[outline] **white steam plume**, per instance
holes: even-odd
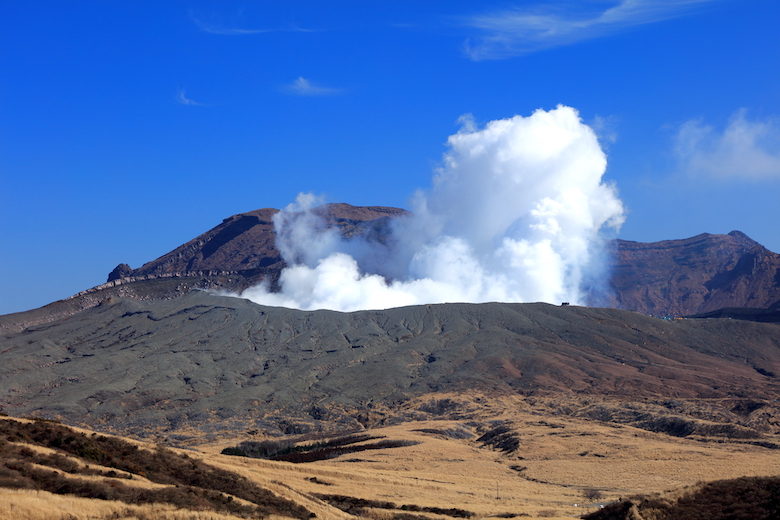
[[[343,311],[380,309],[424,303],[501,301],[526,302],[532,301],[585,303],[584,286],[593,282],[602,264],[605,241],[599,234],[604,227],[617,230],[624,220],[624,210],[613,186],[602,183],[607,161],[594,132],[581,121],[575,108],[560,106],[550,111],[537,110],[530,116],[491,121],[482,129],[477,129],[470,117],[463,118],[461,131],[449,138],[441,169],[437,170],[429,194],[416,194],[412,216],[393,219],[390,236],[382,243],[365,239],[343,240],[335,229],[330,231],[311,208],[317,201],[313,196],[302,194],[295,203],[276,215],[277,245],[289,266],[281,273],[281,292],[273,293],[264,285],[245,290],[241,296],[261,304],[306,309],[329,309]]]

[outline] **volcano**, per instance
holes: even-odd
[[[780,255],[770,251],[738,230],[725,235],[701,234],[691,238],[648,243],[614,239],[609,249],[609,287],[606,298],[600,298],[596,304],[657,316],[684,316],[712,312],[726,307],[780,309]],[[261,282],[278,289],[279,274],[287,266],[276,247],[273,220],[276,209],[261,209],[229,217],[217,226],[166,254],[135,269],[125,264],[118,265],[109,275],[106,283],[35,310],[0,317],[0,332],[20,331],[28,326],[45,323],[92,307],[109,298],[119,297],[145,301],[175,298],[194,289],[219,289],[238,293]],[[327,227],[337,229],[346,240],[359,236],[380,240],[387,235],[390,220],[409,214],[405,210],[379,206],[357,207],[346,204],[328,204],[315,209]]]

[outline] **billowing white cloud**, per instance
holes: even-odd
[[[684,171],[690,174],[726,178],[780,179],[780,127],[775,120],[748,120],[746,109],[741,109],[733,115],[725,129],[721,132],[699,120],[688,121],[681,126],[676,136],[675,149]]]
[[[594,132],[581,121],[575,109],[563,106],[549,111],[538,110],[529,116],[492,121],[480,129],[467,117],[460,131],[448,139],[448,147],[428,193],[417,193],[411,217],[393,219],[390,235],[382,242],[363,239],[344,240],[308,209],[319,201],[306,194],[276,216],[277,245],[289,266],[280,276],[281,292],[271,293],[265,285],[249,289],[241,295],[261,304],[307,309],[360,310],[439,302],[532,301],[586,303],[585,285],[591,285],[602,272],[605,239],[599,233],[606,228],[620,228],[625,214],[614,187],[602,181],[607,161]]]
[[[466,26],[479,30],[482,35],[466,42],[466,54],[475,60],[508,58],[548,48],[566,45],[619,32],[640,25],[657,22],[681,16],[688,13],[697,6],[720,0],[620,0],[611,2],[613,6],[605,10],[587,10],[589,2],[569,4],[565,7],[546,4],[535,8],[511,9],[473,16],[463,22]]]
[[[318,85],[303,77],[299,77],[290,84],[284,86],[283,90],[288,93],[296,95],[307,96],[322,96],[337,95],[343,93],[342,89],[326,87]]]

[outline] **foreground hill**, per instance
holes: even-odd
[[[213,511],[245,518],[265,518],[271,515],[306,520],[317,515],[293,501],[279,497],[243,476],[205,463],[195,458],[159,447],[145,446],[127,440],[82,432],[48,421],[0,418],[0,488],[24,489],[135,505],[132,509],[125,508],[125,513],[112,518],[147,515],[162,504],[189,511]],[[18,518],[22,508],[17,508],[12,517]],[[83,506],[78,515],[85,519]]]
[[[631,520],[648,518],[657,519],[716,520],[753,520],[778,518],[780,514],[780,504],[777,499],[780,495],[780,476],[733,479],[704,483],[659,495],[634,497],[617,501],[596,512],[584,516],[584,520]]]
[[[777,480],[758,476],[780,473],[780,461],[773,449],[725,440],[713,443],[649,432],[629,426],[595,423],[577,417],[551,417],[516,400],[503,414],[486,419],[419,421],[372,429],[363,434],[356,449],[383,441],[393,447],[366,449],[304,464],[219,454],[237,441],[233,438],[182,450],[70,428],[50,421],[0,418],[0,517],[33,520],[88,518],[96,520],[231,520],[243,518],[306,518],[312,514],[323,520],[346,520],[357,517],[378,520],[441,520],[497,518],[570,518],[593,512],[603,519],[670,518],[764,518],[776,505]],[[243,432],[236,437],[272,444],[292,443],[302,450],[346,437],[303,436],[270,439]],[[700,516],[681,516],[694,510]]]
[[[565,396],[571,400],[567,413],[635,424],[680,435],[713,433],[759,439],[779,431],[776,397],[780,386],[780,325],[736,320],[661,320],[626,311],[542,304],[443,304],[350,313],[303,311],[259,306],[248,301],[193,291],[177,299],[145,302],[113,300],[66,318],[0,338],[0,410],[16,415],[39,415],[135,435],[186,435],[189,428],[200,432],[248,429],[290,433],[360,427],[431,416],[478,413],[480,395]],[[620,404],[605,406],[583,404],[585,396],[637,401],[656,400],[661,408],[627,411]],[[436,392],[459,397],[434,403],[419,401]],[[689,418],[655,420],[680,413]]]
[[[617,240],[612,243],[611,296],[598,300],[597,305],[626,309],[654,316],[683,316],[711,312],[725,307],[780,308],[780,257],[738,231],[724,235],[703,234],[688,239],[646,243]],[[263,209],[228,217],[221,224],[166,254],[135,269],[122,263],[109,274],[107,283],[84,291],[74,296],[31,311],[0,316],[0,332],[18,332],[29,326],[46,323],[98,305],[103,300],[119,297],[145,301],[174,298],[195,289],[223,289],[239,292],[264,280],[274,287],[285,264],[276,246],[273,219],[277,209]],[[322,216],[327,227],[337,228],[346,239],[359,235],[375,237],[380,240],[386,235],[390,220],[407,214],[405,210],[377,206],[357,207],[346,204],[328,204],[314,210]]]

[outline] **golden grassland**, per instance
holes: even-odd
[[[739,442],[672,437],[627,426],[562,416],[549,416],[527,408],[512,410],[505,408],[493,418],[455,420],[415,421],[372,429],[368,433],[394,440],[415,441],[413,445],[348,454],[336,458],[304,464],[222,455],[220,451],[249,437],[237,437],[177,450],[217,467],[233,471],[308,509],[322,520],[344,520],[352,516],[321,499],[319,495],[334,495],[395,503],[396,509],[364,508],[362,515],[379,520],[390,520],[395,513],[409,512],[431,518],[452,519],[432,512],[414,513],[422,508],[456,508],[471,512],[478,518],[522,516],[553,518],[575,517],[594,511],[600,504],[636,494],[667,493],[699,482],[748,476],[780,475],[780,451]],[[61,496],[43,492],[0,490],[0,518],[27,519],[161,519],[190,520],[234,518],[216,513],[179,510],[167,505],[129,505],[124,503]],[[520,443],[516,451],[504,452],[479,443],[476,439],[498,420],[509,425]],[[157,486],[138,477],[126,482],[136,486]],[[593,490],[602,496],[594,501]],[[457,431],[461,439],[447,433]]]
[[[237,517],[228,516],[213,512],[182,510],[166,504],[155,504],[138,506],[116,501],[99,500],[63,495],[59,495],[43,491],[21,490],[0,488],[0,518],[12,520],[154,520],[233,520]]]
[[[458,440],[414,430],[470,430],[476,432],[468,421],[436,421],[414,422],[376,429],[371,432],[392,439],[419,441],[416,445],[343,456],[331,460],[298,464],[220,455],[220,451],[230,443],[224,442],[198,447],[206,461],[241,473],[291,499],[316,493],[345,495],[360,498],[431,507],[465,509],[483,517],[506,514],[567,517],[581,515],[598,507],[584,498],[587,491],[596,490],[602,494],[601,503],[636,494],[667,492],[702,481],[751,476],[780,475],[780,452],[767,448],[731,442],[717,443],[673,437],[625,426],[601,424],[572,418],[551,418],[520,412],[510,418],[514,429],[519,434],[520,448],[511,454],[483,447],[473,440]],[[316,513],[322,518],[342,518],[341,514],[327,510]]]

